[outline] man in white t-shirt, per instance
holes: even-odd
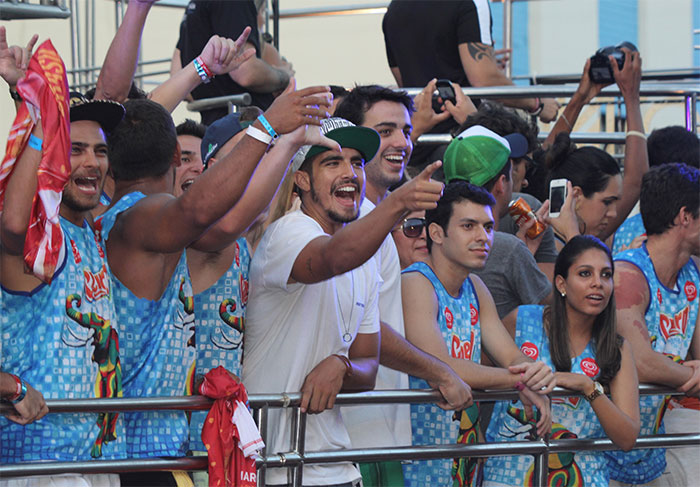
[[[357,218],[365,187],[364,163],[373,158],[379,146],[379,136],[375,131],[337,118],[322,121],[322,133],[340,144],[342,151],[316,146],[304,146],[295,157],[293,166],[296,189],[301,198],[301,209],[279,219],[266,230],[251,264],[249,297],[242,379],[251,393],[302,392],[302,412],[321,413],[307,418],[305,446],[308,451],[350,448],[350,441],[338,408],[334,408],[335,396],[341,390],[373,389],[378,363],[380,338],[379,329],[378,290],[381,281],[373,255],[393,227],[408,211],[434,207],[441,194],[442,184],[430,180],[430,174],[441,165],[433,164],[411,182],[393,193],[365,218],[346,225]],[[304,465],[303,485],[358,485],[360,472],[351,463]],[[268,453],[290,451],[291,413],[271,409],[268,426]],[[285,469],[269,469],[266,480],[269,485],[283,485],[289,482]]]
[[[451,409],[462,409],[471,403],[470,389],[451,368],[436,358],[423,352],[405,340],[404,324],[401,295],[401,272],[398,253],[393,238],[387,237],[375,256],[382,281],[379,291],[379,305],[382,335],[380,354],[380,366],[377,373],[376,389],[408,389],[408,373],[423,378],[443,393],[446,404]],[[411,142],[413,101],[406,93],[377,85],[355,86],[337,107],[335,115],[349,120],[357,125],[375,129],[380,135],[380,146],[374,158],[365,165],[366,193],[361,205],[361,217],[368,215],[389,193],[389,188],[400,183],[406,165],[411,155],[413,146]],[[403,446],[411,444],[410,406],[406,404],[379,405],[342,407],[342,414],[354,448]],[[400,461],[388,462],[360,463],[364,485],[403,485],[403,473]]]

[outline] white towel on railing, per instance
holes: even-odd
[[[237,427],[240,439],[239,446],[245,457],[257,456],[265,446],[258,429],[246,405],[240,401],[236,401],[236,406],[232,418],[232,423]]]

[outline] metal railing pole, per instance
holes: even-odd
[[[268,416],[269,408],[267,404],[257,409],[256,415],[261,438],[263,439],[265,446],[261,452],[261,455],[264,459],[267,455],[267,451],[268,437],[267,433],[268,429]],[[266,472],[267,468],[265,464],[261,464],[258,468],[258,485],[264,486],[266,483]]]
[[[275,48],[279,51],[280,47],[279,41],[280,35],[280,30],[279,23],[280,17],[279,0],[272,0],[273,22],[273,43]]]
[[[301,412],[301,408],[296,406],[293,410],[294,419],[293,426],[292,451],[298,454],[301,460],[297,465],[292,468],[292,485],[295,487],[302,487],[303,479],[303,474],[305,442],[306,418],[306,414]]]
[[[686,111],[685,116],[686,128],[687,130],[697,134],[697,100],[696,93],[693,93],[685,97],[685,105]]]
[[[512,49],[512,0],[503,0],[503,43],[505,49]],[[512,63],[510,60],[505,67],[505,74],[509,79],[512,74]],[[511,55],[511,61],[512,59],[512,53]]]

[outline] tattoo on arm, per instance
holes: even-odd
[[[482,43],[476,43],[472,42],[467,44],[468,50],[472,58],[476,61],[480,61],[486,58],[494,61],[493,50],[492,46],[487,45]]]

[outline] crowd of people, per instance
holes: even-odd
[[[256,477],[234,460],[237,445],[215,431],[225,409],[237,421],[236,439],[252,434],[244,420],[246,391],[228,394],[211,412],[153,411],[48,414],[47,399],[183,396],[231,387],[215,372],[252,393],[301,392],[306,451],[510,441],[531,439],[610,438],[620,450],[551,453],[546,485],[687,485],[700,476],[696,448],[634,449],[636,438],[665,432],[700,432],[700,169],[699,137],[681,127],[664,127],[646,136],[640,106],[641,54],[625,47],[623,67],[611,60],[610,68],[625,105],[626,133],[623,167],[607,152],[595,146],[575,147],[569,136],[580,112],[605,86],[590,80],[587,61],[576,92],[562,112],[556,100],[534,98],[491,102],[468,99],[460,87],[509,84],[491,44],[487,1],[446,2],[438,17],[429,2],[393,0],[383,23],[389,64],[399,86],[296,87],[293,68],[258,31],[265,3],[192,1],[185,14],[170,79],[147,95],[131,85],[139,41],[152,1],[132,0],[107,55],[95,89],[86,94],[69,91],[51,42],[10,47],[0,26],[0,71],[18,110],[0,173],[0,395],[12,407],[0,420],[0,463],[137,459],[209,454],[209,473],[149,472],[0,478],[1,487],[46,486],[256,485]],[[303,465],[303,486],[533,486],[533,458],[518,456]],[[436,389],[442,397],[436,404],[337,406],[337,393],[374,389]],[[256,92],[255,105],[229,113],[214,110],[175,126],[170,113],[186,96],[207,97],[246,91]],[[293,414],[284,408],[269,410],[266,453],[290,451]],[[473,402],[472,390],[517,390],[519,399],[492,404]],[[451,34],[428,46],[405,23],[419,20]],[[561,211],[550,212],[549,182],[567,180]],[[639,382],[675,388],[685,396],[638,395]],[[420,134],[451,132],[454,140],[440,147],[416,144]],[[290,485],[289,468],[269,468],[265,485]],[[453,80],[454,100],[435,96],[437,77]],[[540,145],[535,117],[554,126]],[[548,398],[555,386],[569,389],[573,396]],[[425,86],[414,99],[401,86]],[[234,10],[245,10],[236,23],[225,22]],[[515,200],[530,218],[520,219],[513,210]],[[255,451],[240,438],[241,449],[249,459]]]

